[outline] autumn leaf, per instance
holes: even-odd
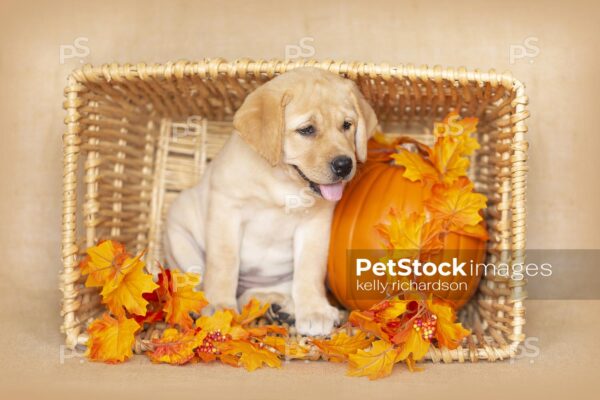
[[[259,301],[253,298],[251,298],[249,302],[243,307],[241,313],[236,316],[236,321],[241,325],[246,325],[262,316],[266,313],[270,306],[268,303],[261,305]]]
[[[442,230],[440,221],[435,220],[425,221],[425,217],[424,213],[400,214],[391,208],[388,218],[389,224],[380,224],[375,227],[386,240],[389,248],[395,250],[394,258],[417,258],[427,252],[435,252],[443,248],[443,244],[440,238]]]
[[[210,332],[219,331],[223,334],[229,333],[232,327],[232,322],[234,317],[233,313],[229,310],[218,310],[210,316],[203,316],[197,319],[195,325],[203,330]]]
[[[443,137],[447,136],[452,137],[458,140],[460,148],[459,150],[461,155],[471,155],[476,150],[480,148],[480,146],[476,138],[470,136],[477,131],[478,118],[473,117],[461,118],[457,112],[450,112],[445,118],[442,123],[434,123],[434,133],[436,137]]]
[[[348,376],[366,376],[372,380],[381,378],[390,375],[394,365],[398,361],[398,353],[396,348],[391,344],[383,340],[378,340],[372,343],[372,347],[367,350],[359,350],[354,354],[349,354],[349,365]]]
[[[390,156],[394,161],[395,165],[403,166],[405,169],[403,176],[411,181],[419,181],[432,180],[437,181],[439,177],[439,173],[429,160],[426,159],[419,154],[411,152],[401,147],[398,147],[398,151]]]
[[[123,267],[123,262],[128,256],[123,245],[117,242],[110,240],[98,242],[98,245],[91,247],[86,250],[87,255],[80,264],[82,274],[87,276],[85,287],[101,287],[110,282],[116,280],[118,285],[119,280],[123,276],[119,273]]]
[[[148,301],[144,299],[143,294],[152,292],[159,286],[153,282],[153,276],[144,272],[145,264],[138,256],[134,258],[128,258],[123,262],[122,277],[118,285],[113,288],[112,285],[105,285],[101,293],[103,302],[114,315],[119,316],[125,315],[125,309],[130,313],[137,315],[142,315],[146,314],[146,308]]]
[[[164,331],[161,338],[152,340],[153,351],[146,352],[152,362],[159,363],[165,363],[179,365],[185,364],[192,360],[195,354],[195,349],[202,344],[203,336],[199,335],[193,330],[188,330],[181,334],[177,329],[169,328]]]
[[[382,330],[382,325],[377,321],[375,321],[375,313],[371,311],[363,311],[355,310],[350,313],[348,320],[349,323],[358,328],[364,332],[375,336],[381,339],[389,340],[389,335]]]
[[[281,361],[276,353],[264,348],[259,348],[251,343],[244,341],[232,341],[221,344],[219,348],[222,354],[226,355],[239,356],[239,364],[244,367],[249,371],[253,371],[265,365],[270,367],[279,368],[281,365]]]
[[[484,195],[472,192],[474,186],[465,178],[458,181],[449,188],[439,186],[433,187],[433,196],[425,201],[425,207],[432,213],[432,218],[444,221],[448,230],[453,231],[459,230],[465,226],[478,224],[482,219],[479,211],[486,207],[487,198]]]
[[[263,337],[271,333],[279,335],[287,335],[288,333],[287,328],[283,326],[277,325],[265,325],[249,328],[244,328],[249,335],[255,337]]]
[[[101,318],[94,320],[89,326],[87,330],[88,336],[86,356],[90,359],[96,361],[101,361],[109,363],[116,363],[124,361],[132,356],[132,348],[135,342],[135,332],[141,327],[134,320],[123,317],[115,318],[111,317],[108,313],[104,313]]]
[[[461,177],[466,176],[470,164],[468,159],[462,156],[461,149],[462,149],[460,141],[452,137],[439,137],[436,141],[429,153],[429,157],[434,167],[439,173],[441,177],[441,181],[445,184],[451,184]]]
[[[351,336],[344,332],[340,332],[332,336],[331,339],[325,340],[312,339],[312,343],[320,349],[322,353],[328,356],[330,361],[340,362],[345,361],[350,354],[355,354],[360,349],[364,349],[372,343],[373,339],[368,337],[366,333],[360,331]]]
[[[163,289],[165,321],[172,326],[177,325],[185,329],[190,329],[193,325],[193,319],[188,315],[192,312],[199,313],[208,303],[205,298],[203,292],[194,290],[200,284],[200,278],[198,274],[190,273],[184,273],[175,269],[164,271],[165,279],[166,291]]]
[[[450,349],[455,349],[459,346],[463,339],[469,335],[470,331],[466,329],[459,323],[455,323],[456,319],[456,314],[454,310],[451,306],[439,301],[436,301],[431,298],[427,300],[427,308],[437,317],[436,334],[436,338],[440,347],[444,347]]]
[[[390,305],[377,313],[378,318],[383,319],[381,320],[387,321],[392,320],[397,318],[406,312],[409,301],[396,299],[390,303]]]
[[[278,336],[267,336],[262,339],[262,343],[266,346],[268,346],[272,348],[278,352],[282,354],[284,354],[286,350],[286,346],[287,342],[286,338]]]
[[[400,348],[398,355],[398,360],[405,360],[410,357],[414,360],[419,360],[423,358],[426,354],[429,349],[430,345],[430,341],[423,338],[421,332],[415,330],[410,327],[404,339],[403,343],[399,346]]]

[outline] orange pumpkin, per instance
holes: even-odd
[[[357,257],[373,258],[373,250],[368,250],[369,256],[360,251],[370,249],[384,249],[383,240],[375,229],[377,225],[385,222],[391,207],[399,213],[422,213],[424,208],[424,200],[428,190],[421,182],[412,182],[403,176],[404,168],[390,164],[385,149],[380,145],[370,145],[369,161],[360,168],[356,176],[347,186],[343,197],[336,207],[332,223],[328,267],[328,284],[333,294],[346,308],[365,310],[385,298],[390,292],[363,291],[357,284],[355,261]],[[454,257],[460,262],[467,262],[467,276],[430,276],[410,277],[418,282],[447,282],[446,286],[460,287],[460,290],[434,290],[428,291],[448,301],[457,309],[463,306],[477,289],[482,274],[470,273],[469,264],[484,263],[487,242],[479,236],[466,233],[449,232],[443,239],[443,250],[423,261],[431,261],[437,264],[443,261],[451,262]],[[370,271],[362,274],[359,282],[385,283],[389,278],[376,276]],[[485,230],[482,222],[478,228]]]

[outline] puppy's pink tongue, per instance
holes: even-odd
[[[339,201],[342,196],[345,184],[345,182],[339,182],[339,183],[327,185],[319,184],[319,188],[323,197],[327,200],[332,201]]]

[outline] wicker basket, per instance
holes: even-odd
[[[202,173],[204,166],[219,150],[231,131],[232,116],[248,93],[276,75],[300,66],[309,65],[329,70],[355,81],[374,108],[386,132],[420,132],[453,110],[465,116],[477,116],[480,120],[478,138],[482,146],[473,159],[470,174],[478,190],[488,196],[489,204],[486,215],[490,237],[487,262],[519,263],[524,261],[527,149],[525,120],[528,116],[524,85],[509,74],[405,65],[304,61],[292,62],[212,59],[199,62],[183,61],[161,65],[120,65],[86,66],[73,72],[65,89],[66,131],[63,137],[64,147],[61,290],[63,294],[61,315],[67,346],[73,348],[86,342],[85,326],[102,311],[98,291],[84,287],[78,264],[82,253],[99,239],[111,238],[125,243],[132,252],[147,249],[149,259],[161,259],[160,238],[165,209],[178,191],[195,183]],[[496,360],[512,357],[523,339],[525,280],[517,281],[498,276],[488,276],[482,280],[478,294],[460,313],[461,321],[474,331],[457,350],[431,349],[426,358],[435,361]],[[137,351],[143,350],[145,341],[155,334],[147,332],[138,341]],[[191,135],[172,135],[180,128]]]

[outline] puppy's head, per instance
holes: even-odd
[[[373,132],[377,122],[375,113],[353,82],[333,73],[314,68],[299,68],[283,74],[260,87],[248,96],[234,118],[234,128],[248,144],[273,166],[280,166],[288,170],[292,178],[310,187],[327,200],[336,201],[340,199],[346,182],[355,175],[357,162],[365,162],[367,154],[367,143]]]

